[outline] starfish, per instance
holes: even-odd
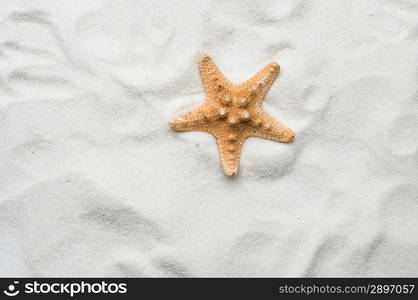
[[[238,174],[241,150],[245,140],[250,137],[257,137],[284,143],[292,142],[295,135],[292,130],[277,122],[273,118],[263,111],[261,104],[269,89],[278,75],[280,67],[275,61],[270,63],[248,80],[240,84],[234,84],[225,78],[213,61],[208,55],[202,55],[198,63],[207,98],[201,106],[172,120],[169,124],[172,130],[180,132],[191,131],[200,131],[209,133],[215,137],[220,155],[221,162],[225,175],[234,176]]]

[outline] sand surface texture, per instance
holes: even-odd
[[[371,1],[310,1],[306,0],[264,1],[3,1],[0,10],[0,276],[418,276],[418,270],[418,0]],[[277,60],[282,70],[263,103],[265,111],[294,130],[297,137],[291,145],[253,138],[246,142],[242,151],[239,177],[231,179],[223,174],[213,136],[200,132],[176,133],[168,127],[168,120],[200,105],[204,99],[204,91],[196,64],[201,53],[209,53],[227,78],[237,83],[248,79],[269,62]]]

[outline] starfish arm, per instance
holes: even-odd
[[[250,125],[251,130],[250,132],[250,136],[262,138],[275,141],[284,143],[288,143],[292,141],[295,137],[295,133],[290,129],[283,125],[275,121],[272,117],[262,111],[259,115],[260,116],[259,121]]]
[[[280,66],[275,62],[272,62],[268,64],[250,79],[239,85],[242,87],[244,87],[250,91],[250,92],[256,100],[256,101],[261,102],[264,98],[273,83],[278,75],[280,70]]]
[[[201,106],[191,111],[184,114],[180,115],[175,119],[171,120],[169,124],[172,130],[181,132],[188,131],[208,131],[208,125],[219,119],[218,110],[213,106],[204,105],[206,106]]]
[[[215,136],[217,144],[221,162],[222,167],[225,175],[232,177],[237,175],[239,167],[241,150],[243,145],[243,139],[238,140],[235,138],[236,134],[232,133],[230,135],[221,137],[217,137]]]
[[[231,86],[230,82],[225,78],[212,59],[212,58],[207,55],[202,55],[199,61],[199,68],[201,76],[207,95],[210,96],[214,95],[224,89]]]

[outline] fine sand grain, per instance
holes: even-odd
[[[407,276],[418,276],[418,2],[414,0],[371,0],[315,1],[303,0],[239,1],[29,1],[2,0],[0,12],[0,276]],[[290,145],[249,138],[242,151],[239,177],[232,179],[223,175],[214,138],[204,133],[175,133],[168,127],[168,120],[200,105],[205,98],[196,63],[202,53],[210,54],[227,77],[235,82],[246,80],[270,61],[278,61],[282,70],[263,103],[264,110],[294,130],[297,138]]]

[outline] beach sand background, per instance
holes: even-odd
[[[418,0],[350,1],[311,1],[305,0],[265,1],[2,1],[0,13],[0,276],[359,276],[418,276]],[[258,139],[249,139],[243,147],[239,177],[231,179],[223,175],[214,139],[205,133],[175,133],[167,127],[170,119],[201,104],[205,97],[196,63],[203,52],[210,54],[227,77],[235,82],[245,81],[271,60],[281,64],[281,72],[264,102],[264,110],[296,132],[296,140],[289,145]]]

